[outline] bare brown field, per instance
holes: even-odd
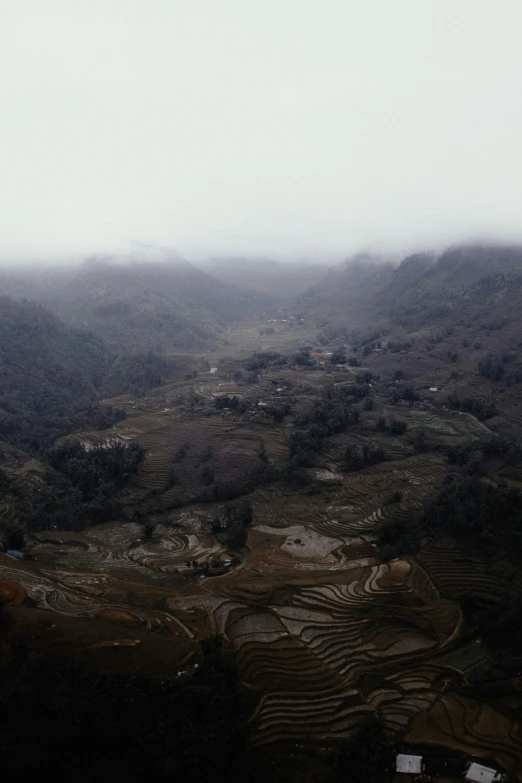
[[[5,604],[9,606],[18,606],[24,601],[26,594],[23,588],[18,583],[3,577],[0,581],[0,600]]]

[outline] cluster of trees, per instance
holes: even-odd
[[[478,418],[478,419],[483,420],[490,418],[496,414],[496,409],[495,404],[491,401],[486,401],[473,398],[460,398],[454,394],[449,394],[447,400],[447,404],[454,409],[470,413]]]
[[[490,353],[480,359],[477,366],[478,372],[482,377],[495,381],[500,381],[504,379],[506,371],[506,366],[510,360],[510,356],[506,351],[499,354]]]
[[[410,439],[410,441],[416,454],[426,453],[426,451],[435,450],[440,446],[428,435],[425,429],[416,429]]]
[[[117,442],[86,449],[84,445],[74,440],[67,440],[59,445],[47,451],[47,460],[52,467],[67,477],[82,493],[82,498],[86,500],[92,499],[97,490],[104,484],[110,484],[112,492],[117,493],[136,472],[145,455],[145,449],[137,443],[125,444]]]
[[[238,475],[231,478],[225,479],[215,480],[212,474],[213,483],[209,484],[200,497],[202,502],[229,501],[251,492],[258,487],[276,480],[278,476],[277,470],[265,459],[261,453],[258,458],[247,463],[242,476]]]
[[[274,405],[270,405],[264,409],[265,413],[274,420],[275,423],[282,423],[285,417],[290,414],[292,409],[290,403],[286,402],[284,402]]]
[[[436,495],[426,500],[422,513],[412,522],[394,521],[381,526],[379,542],[382,556],[386,559],[405,554],[413,554],[418,551],[423,540],[442,535],[461,541],[476,549],[481,549],[488,558],[501,555],[522,562],[522,494],[519,490],[503,484],[486,483],[480,479],[487,458],[504,454],[509,461],[520,459],[521,451],[518,445],[492,439],[478,444],[472,443],[449,448],[447,454],[448,462],[458,470],[448,475]]]
[[[279,466],[278,474],[280,479],[290,485],[296,488],[302,488],[309,485],[312,479],[305,467],[300,462],[299,458],[291,458]]]
[[[360,414],[359,410],[353,407],[354,403],[358,396],[355,388],[352,392],[352,387],[328,387],[325,392],[322,399],[315,404],[309,418],[313,424],[323,427],[327,436],[332,435],[345,430],[348,425],[358,423],[360,418]]]
[[[88,451],[79,442],[67,441],[65,443],[48,451],[48,467],[42,480],[37,482],[27,482],[24,477],[8,475],[5,471],[0,471],[0,491],[2,495],[11,497],[23,529],[30,531],[49,530],[66,530],[79,531],[89,526],[123,517],[123,511],[117,494],[135,475],[144,456],[144,449],[136,444],[126,446],[122,444],[94,448]]]
[[[232,372],[232,378],[237,384],[241,383],[254,384],[258,378],[259,372],[255,370],[247,372],[241,369],[237,369]]]
[[[310,350],[302,350],[293,355],[292,359],[292,363],[298,366],[303,367],[311,367],[315,366],[315,360],[311,355]]]
[[[394,389],[390,394],[390,402],[395,403],[399,402],[401,400],[405,400],[411,402],[417,401],[421,398],[413,386],[409,384],[406,384]]]
[[[299,421],[299,425],[307,425],[305,429],[298,429],[293,432],[290,443],[290,453],[295,465],[299,467],[309,467],[315,464],[316,456],[322,452],[326,438],[337,433],[345,431],[350,425],[356,425],[360,419],[360,411],[353,405],[360,399],[368,395],[370,390],[368,385],[364,383],[357,383],[353,386],[331,386],[327,387],[321,399],[315,404],[310,413],[302,417]]]
[[[522,371],[519,369],[509,369],[509,365],[514,361],[514,355],[505,351],[497,354],[491,352],[478,361],[477,368],[479,375],[495,382],[503,381],[508,386],[516,384],[522,381]]]
[[[220,410],[228,409],[240,413],[245,413],[249,406],[247,402],[236,396],[223,395],[215,398],[215,409]]]
[[[522,553],[522,495],[519,490],[502,485],[497,486],[485,483],[475,476],[464,477],[452,475],[448,477],[436,498],[425,507],[422,524],[426,531],[443,534],[484,547],[495,546],[520,557]]]
[[[292,432],[290,443],[290,455],[295,466],[302,467],[311,467],[315,464],[317,456],[323,451],[325,439],[327,434],[322,426],[313,425],[304,430],[296,430]]]
[[[513,466],[522,461],[522,446],[516,441],[509,438],[498,436],[490,436],[477,441],[467,441],[446,447],[445,453],[448,463],[461,469],[462,473],[469,475],[484,475],[487,471],[487,461],[493,459],[505,466]]]
[[[212,526],[213,533],[217,534],[224,533],[228,543],[232,548],[237,549],[244,545],[246,538],[246,533],[247,529],[253,522],[254,516],[252,504],[246,499],[240,499],[226,504],[223,509],[222,517],[216,516],[213,521]]]
[[[272,367],[280,367],[285,366],[288,362],[288,358],[279,353],[275,352],[256,352],[245,361],[245,369],[250,372],[263,370]]]
[[[344,348],[340,347],[335,350],[330,358],[331,364],[345,364],[347,361],[347,357]]]
[[[346,468],[349,471],[356,471],[361,469],[366,466],[378,464],[386,459],[385,451],[380,447],[374,447],[365,443],[362,448],[354,445],[346,447],[344,457]]]
[[[390,434],[395,435],[401,435],[405,433],[407,429],[407,423],[399,420],[393,419],[388,422],[384,416],[380,416],[377,420],[376,427],[377,431],[384,432],[389,431]]]
[[[25,532],[24,527],[19,523],[14,521],[10,521],[4,525],[3,530],[2,542],[5,550],[23,550],[25,546]]]

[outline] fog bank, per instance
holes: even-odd
[[[522,165],[522,108],[518,99],[522,70],[521,28],[522,5],[516,0],[494,4],[487,0],[369,0],[365,4],[348,0],[267,0],[263,3],[197,0],[119,0],[72,3],[68,0],[23,0],[10,4],[1,1],[3,22],[0,31],[0,100],[3,109],[0,152],[0,259],[9,260],[76,257],[96,253],[130,252],[133,240],[167,247],[192,260],[208,256],[269,256],[334,261],[359,250],[401,252],[468,239],[521,241]]]

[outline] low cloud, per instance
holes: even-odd
[[[221,255],[301,257],[330,261],[360,250],[396,252],[470,239],[521,241],[522,110],[519,99],[522,53],[518,39],[522,18],[519,0],[494,5],[488,0],[418,0],[351,2],[344,0],[267,0],[263,4],[232,0],[217,4],[202,0],[119,0],[78,4],[63,0],[22,0],[4,11],[0,42],[0,100],[2,107],[0,158],[0,258],[7,261],[138,251],[133,239],[192,258]]]

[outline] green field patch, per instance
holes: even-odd
[[[425,411],[415,410],[410,411],[410,416],[417,420],[419,426],[425,427],[441,435],[455,436],[459,434],[455,430],[449,423],[432,414]],[[415,423],[413,425],[415,428]]]

